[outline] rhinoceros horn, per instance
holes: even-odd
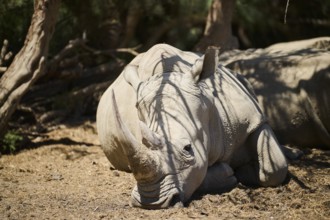
[[[157,168],[156,155],[153,155],[152,151],[148,149],[141,144],[137,140],[128,128],[121,118],[113,90],[112,93],[112,105],[116,120],[116,124],[118,128],[122,133],[123,137],[128,144],[125,145],[124,151],[127,157],[129,164],[134,175],[137,181],[151,181],[157,174]]]
[[[144,143],[149,147],[159,147],[162,143],[162,139],[154,132],[142,121],[139,122],[139,123]],[[123,74],[126,81],[127,82],[132,86],[136,93],[137,92],[138,92],[139,87],[142,83],[139,77],[138,78],[137,66],[132,65],[128,65],[125,69]]]

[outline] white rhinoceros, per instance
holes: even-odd
[[[266,122],[263,114],[254,98],[238,79],[235,75],[216,62],[217,50],[209,49],[204,57],[190,52],[184,52],[165,44],[160,44],[153,47],[145,53],[137,56],[125,69],[122,73],[103,95],[98,106],[97,117],[97,127],[100,140],[105,154],[113,166],[117,169],[133,173],[137,183],[131,194],[131,205],[149,209],[166,208],[172,205],[179,206],[186,202],[197,189],[205,192],[220,192],[225,189],[235,186],[238,181],[246,185],[276,186],[282,183],[286,177],[287,171],[287,162],[271,129]]]
[[[274,131],[280,143],[293,145],[301,147],[321,147],[326,149],[330,149],[330,37],[322,37],[312,39],[282,43],[276,44],[264,49],[250,49],[246,51],[237,51],[239,50],[225,52],[220,55],[220,62],[224,65],[244,76],[251,84],[257,96],[261,108],[267,117],[268,122]]]

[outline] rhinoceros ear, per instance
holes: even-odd
[[[141,82],[140,78],[138,77],[137,66],[131,65],[127,65],[124,70],[123,75],[125,80],[133,87],[135,91],[137,91],[139,86]]]
[[[200,57],[202,58],[197,59],[191,69],[191,74],[194,79],[195,83],[196,82],[199,80],[201,72],[202,72],[203,64],[204,57]]]
[[[199,71],[199,80],[201,80],[207,78],[208,78],[213,75],[217,70],[219,63],[219,58],[220,48],[218,47],[208,47],[208,49],[206,50],[202,64],[198,63],[196,64],[199,66],[194,67],[195,65],[193,67],[193,69],[195,69]]]

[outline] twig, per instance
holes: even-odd
[[[7,68],[8,67],[1,67],[0,65],[0,73],[2,73],[6,72]]]
[[[287,20],[287,13],[289,5],[290,0],[287,0],[287,2],[285,10],[284,23],[284,24],[288,23],[286,22]]]
[[[136,52],[136,48],[137,50],[140,46],[140,45],[133,48],[119,48],[114,51],[116,52],[129,53],[135,56],[140,55],[138,54],[140,53]]]
[[[112,56],[114,52],[123,53],[128,53],[133,55],[136,56],[139,54],[136,50],[141,47],[141,45],[135,46],[137,47],[127,48],[121,48],[105,50],[97,50],[86,45],[87,44],[82,44],[81,46],[86,50],[90,52],[94,55],[110,55]]]
[[[8,44],[8,40],[5,39],[3,42],[3,44],[0,54],[0,66],[1,66],[3,65],[3,61],[5,57],[7,50]]]
[[[13,55],[11,51],[7,52],[8,48],[8,40],[5,39],[3,42],[3,45],[1,49],[0,56],[0,67],[2,67],[4,63],[4,61],[5,61],[9,60],[12,56]],[[6,70],[5,68],[4,72],[3,70],[4,69],[0,70],[1,73],[3,71],[4,73]]]

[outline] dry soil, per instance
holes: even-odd
[[[330,150],[304,149],[305,154],[300,160],[290,161],[290,178],[284,185],[274,188],[250,188],[240,185],[229,192],[221,194],[194,195],[191,201],[183,208],[173,208],[162,210],[146,210],[129,207],[130,192],[135,183],[134,178],[130,174],[118,171],[113,169],[100,148],[95,129],[95,122],[89,122],[76,126],[62,125],[43,135],[39,135],[33,140],[32,149],[26,150],[13,155],[2,155],[0,159],[0,219],[201,219],[205,218],[214,219],[330,219]]]

